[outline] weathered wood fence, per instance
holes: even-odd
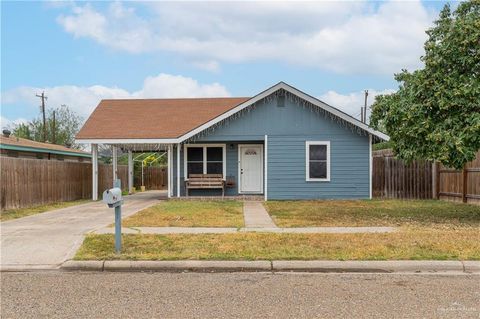
[[[443,165],[437,164],[435,168],[436,177],[435,194],[436,198],[475,204],[480,204],[480,152],[479,150],[475,160],[466,164],[463,170],[454,170],[444,167]]]
[[[380,152],[374,152],[373,163],[373,179],[372,192],[373,197],[382,198],[420,199],[430,199],[433,197],[432,182],[432,166],[431,162],[425,161],[414,161],[408,164],[401,160],[394,157],[391,152],[382,151]]]
[[[434,164],[428,161],[414,161],[408,164],[401,160],[394,157],[391,150],[374,151],[373,164],[373,196],[379,198],[425,199],[436,198],[446,200],[461,201],[474,204],[480,204],[480,152],[478,152],[475,160],[466,164],[464,170],[455,170],[447,168],[439,164]]]
[[[92,168],[90,163],[83,163],[16,158],[0,157],[0,164],[1,171],[0,180],[0,205],[1,209],[19,208],[57,202],[92,198]],[[166,189],[167,170],[159,167],[147,167],[144,172],[146,176],[145,180],[147,189]],[[99,193],[112,186],[113,174],[112,166],[99,164]],[[128,186],[128,169],[126,165],[118,165],[118,175],[125,190]],[[140,184],[134,183],[139,188]]]

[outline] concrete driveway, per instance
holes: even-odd
[[[21,268],[41,269],[56,268],[66,260],[72,258],[83,240],[85,233],[104,227],[114,222],[114,210],[109,208],[100,201],[56,210],[14,220],[0,223],[1,241],[0,257],[2,270]],[[150,191],[125,197],[124,205],[122,207],[122,217],[126,217],[131,215],[166,198],[166,191]]]

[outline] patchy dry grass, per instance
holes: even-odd
[[[106,260],[113,259],[136,260],[284,260],[427,260],[480,260],[480,233],[476,227],[439,231],[435,229],[403,229],[397,233],[375,234],[300,234],[256,233],[177,235],[123,235],[123,253],[117,257],[114,252],[114,235],[88,235],[74,259],[81,260]]]
[[[266,207],[276,224],[280,227],[336,226],[425,226],[431,227],[441,226],[446,227],[455,226],[475,226],[480,227],[480,206],[432,200],[325,200],[323,201],[270,201],[265,203]]]
[[[6,210],[0,212],[0,221],[6,221],[19,218],[37,214],[45,212],[56,209],[65,208],[71,206],[80,205],[88,202],[91,200],[75,200],[77,201],[60,202],[43,205],[36,206],[25,208]]]
[[[122,221],[123,226],[128,227],[223,227],[243,227],[243,206],[241,202],[235,201],[166,201],[143,210],[127,218]]]

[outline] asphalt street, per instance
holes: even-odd
[[[442,275],[356,274],[260,273],[223,273],[210,274],[188,273],[100,273],[51,271],[26,273],[1,273],[1,318],[327,318],[480,318],[480,275]]]

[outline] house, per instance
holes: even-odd
[[[3,133],[0,137],[0,156],[22,158],[39,159],[52,160],[76,162],[91,162],[91,154],[83,151],[66,147],[65,146],[48,143],[39,142],[17,137],[10,135],[10,131],[3,129]]]
[[[97,164],[97,144],[111,144],[114,150],[114,166],[117,147],[129,151],[129,159],[135,151],[164,151],[168,153],[169,174],[168,195],[176,197],[186,196],[186,183],[198,176],[193,174],[218,174],[226,184],[225,194],[230,196],[250,194],[262,195],[266,199],[305,199],[372,198],[372,141],[388,140],[388,136],[331,106],[285,83],[281,82],[250,98],[139,99],[131,100],[102,100],[76,137],[78,142],[92,144],[94,172]],[[190,189],[190,195],[221,195],[221,189],[202,189]]]

